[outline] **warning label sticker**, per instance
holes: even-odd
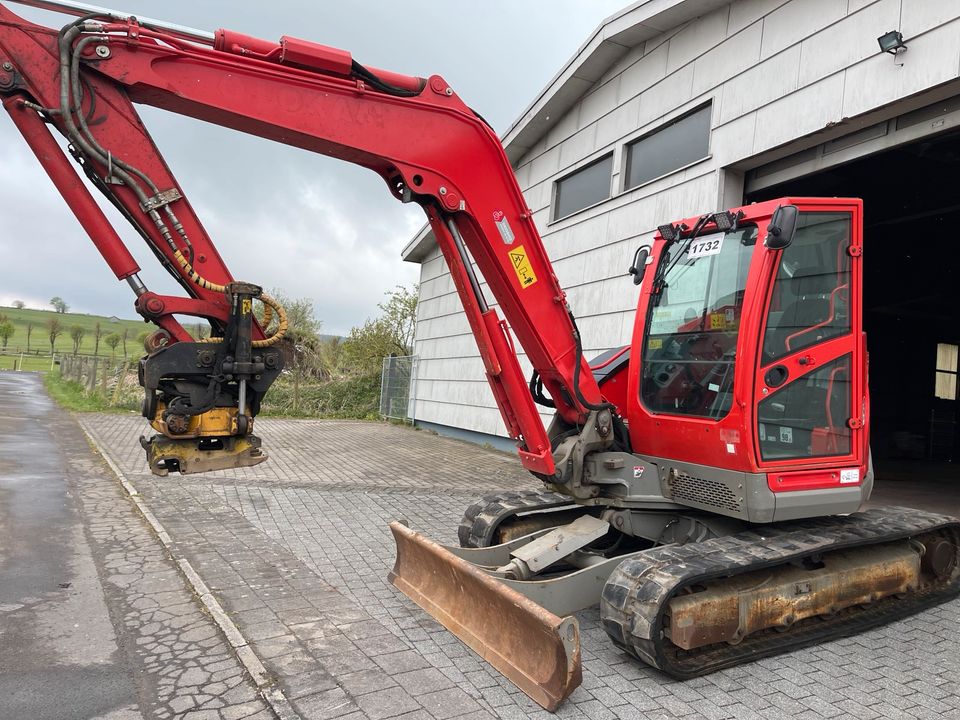
[[[841,470],[840,477],[840,484],[852,484],[859,483],[860,479],[859,473],[859,469],[853,468],[855,469],[847,469]]]
[[[510,245],[514,242],[515,236],[509,223],[503,212],[498,210],[493,213],[493,218],[503,241],[505,244]]]
[[[509,251],[509,256],[522,288],[528,287],[537,282],[537,278],[533,270],[523,246],[519,246]]]

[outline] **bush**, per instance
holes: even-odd
[[[277,380],[266,395],[261,412],[266,415],[295,415],[303,417],[320,417],[344,419],[378,419],[379,412],[380,375],[377,373],[333,379],[324,382],[300,383],[298,409],[294,413],[294,382],[286,375]]]

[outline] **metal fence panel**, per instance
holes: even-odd
[[[383,358],[381,381],[380,410],[381,417],[413,422],[414,418],[415,390],[418,356],[392,356]]]

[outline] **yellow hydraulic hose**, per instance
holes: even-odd
[[[279,342],[286,334],[288,327],[288,318],[285,310],[279,302],[265,293],[261,293],[259,300],[265,305],[264,320],[264,328],[269,325],[273,317],[273,313],[276,312],[278,324],[276,330],[269,336],[262,340],[256,340],[251,343],[252,347],[257,348],[269,347]],[[207,280],[197,273],[189,262],[177,248],[174,252],[174,257],[182,269],[194,283],[200,287],[214,292],[227,293],[227,287]],[[208,338],[206,342],[219,342],[222,338]]]

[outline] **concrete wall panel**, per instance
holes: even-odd
[[[844,17],[847,12],[847,0],[793,0],[770,13],[763,18],[763,39],[760,58],[767,58],[808,37],[824,27]]]
[[[603,69],[591,68],[592,83],[578,81],[582,97],[538,139],[528,140],[530,149],[517,162],[517,176],[558,277],[579,320],[587,356],[629,342],[633,329],[638,290],[624,273],[638,244],[649,242],[658,224],[720,209],[721,204],[739,202],[742,174],[760,153],[791,154],[843,122],[956,79],[960,70],[960,2],[941,0],[739,0],[644,40]],[[484,377],[482,364],[442,258],[433,250],[423,262],[416,351],[420,356],[417,416],[424,421],[504,436],[505,432]],[[621,188],[627,143],[709,100],[713,105],[710,157],[636,188]],[[555,222],[549,216],[554,184],[559,178],[610,151],[614,157],[610,199]],[[910,50],[895,58],[880,53],[875,38],[896,26],[903,31]],[[530,365],[521,354],[524,373]]]

